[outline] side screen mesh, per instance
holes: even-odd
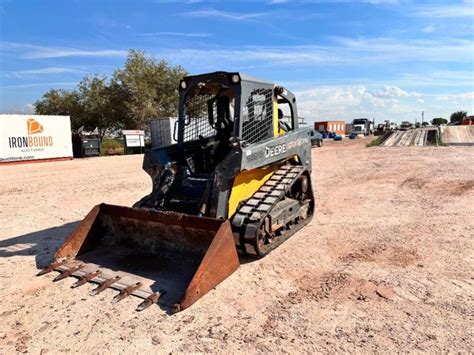
[[[249,143],[255,143],[273,137],[273,89],[257,89],[251,92],[243,109],[243,118],[242,139]]]
[[[216,135],[216,130],[210,125],[208,117],[209,117],[208,108],[208,100],[212,99],[214,96],[210,94],[203,94],[205,93],[192,96],[189,100],[186,101],[185,119],[184,136],[184,142],[196,140],[201,136],[205,139]],[[216,105],[214,101],[213,107],[214,117],[216,117]]]

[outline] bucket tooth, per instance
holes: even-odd
[[[138,282],[125,288],[121,290],[119,294],[115,296],[113,300],[112,299],[112,303],[117,303],[127,297],[131,294],[136,290],[142,286],[142,282]]]
[[[115,277],[107,279],[101,283],[100,282],[99,286],[94,289],[90,292],[90,295],[93,296],[98,294],[102,292],[113,284],[119,281],[122,278],[119,276],[115,276]]]
[[[86,283],[90,281],[94,278],[102,274],[102,273],[100,270],[96,270],[96,271],[88,273],[84,275],[76,282],[72,285],[71,284],[71,288],[75,288],[85,284]]]
[[[161,291],[152,294],[146,298],[143,302],[138,305],[136,311],[142,311],[158,301],[158,300],[164,292],[165,291]]]
[[[85,266],[82,264],[78,264],[80,265],[70,267],[70,268],[63,271],[54,279],[53,278],[53,282],[56,282],[64,279],[70,276],[75,272],[79,270]]]
[[[38,272],[36,276],[41,276],[51,272],[62,265],[67,261],[64,260],[62,261],[56,261],[44,268],[39,272]]]

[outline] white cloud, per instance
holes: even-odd
[[[436,18],[445,18],[468,17],[474,17],[474,5],[472,1],[465,1],[464,3],[458,4],[448,4],[436,5],[432,6],[430,5],[417,7],[412,11],[409,12],[417,16]]]
[[[465,100],[469,100],[474,101],[474,91],[472,92],[468,92],[455,95],[460,99]]]
[[[364,38],[332,37],[330,43],[323,45],[289,46],[262,46],[254,47],[250,46],[234,48],[230,47],[198,48],[189,48],[175,49],[163,48],[157,49],[158,54],[177,63],[197,63],[206,68],[222,68],[222,63],[234,68],[239,65],[268,66],[296,64],[309,66],[324,64],[332,66],[342,65],[379,64],[385,64],[407,62],[451,62],[472,63],[472,49],[474,45],[474,40],[447,39],[431,40],[400,40],[392,38]],[[69,57],[126,57],[128,50],[120,49],[105,49],[97,50],[40,46],[22,43],[0,42],[0,49],[13,52],[23,58],[34,59]],[[182,35],[178,32],[166,32],[169,34]],[[196,36],[205,34],[195,32]]]
[[[329,4],[340,3],[364,3],[376,5],[391,4],[399,4],[401,0],[292,0],[292,2],[307,3]],[[291,2],[288,0],[271,0],[268,2],[272,3]]]
[[[339,119],[349,121],[358,117],[371,117],[397,119],[402,117],[407,112],[412,113],[415,109],[406,104],[402,104],[398,99],[392,98],[382,98],[372,95],[365,86],[323,86],[295,92],[298,99],[299,114],[310,122],[317,120],[332,119]]]
[[[20,70],[11,72],[8,76],[13,76],[21,78],[30,77],[35,77],[45,75],[50,75],[70,73],[84,73],[84,71],[76,69],[71,68],[57,67],[48,67],[44,68],[32,69],[24,70]]]
[[[2,88],[20,89],[25,88],[41,87],[44,88],[57,88],[72,87],[76,85],[77,85],[77,81],[75,82],[49,82],[33,83],[23,84],[3,85]]]
[[[203,32],[153,32],[149,33],[143,33],[138,35],[141,36],[172,36],[191,37],[207,37],[211,36],[211,34]]]
[[[289,46],[260,46],[256,47],[248,46],[236,48],[228,47],[165,49],[160,49],[159,54],[172,62],[179,63],[189,63],[186,65],[198,67],[202,70],[214,70],[221,69],[223,65],[234,70],[250,67],[282,67],[290,65],[313,66],[327,65],[332,67],[341,66],[377,65],[388,65],[393,63],[416,62],[443,62],[472,63],[472,49],[474,45],[474,40],[441,39],[437,40],[399,40],[392,38],[379,38],[357,39],[342,37],[332,37],[332,42],[324,45]]]
[[[461,110],[467,110],[471,116],[474,112],[474,91],[469,92],[448,94],[433,95],[435,102],[442,102],[442,107],[451,107],[450,112]],[[449,111],[446,115],[449,116]]]
[[[413,73],[401,73],[399,78],[397,81],[398,84],[407,86],[412,85],[415,83],[417,87],[468,87],[472,86],[473,80],[473,73],[470,71],[456,70],[458,71],[450,70],[437,70],[435,71],[426,71],[428,72],[417,71]]]
[[[202,70],[222,70],[223,65],[232,70],[259,66],[268,67],[295,65],[299,64],[304,65],[327,64],[333,65],[348,62],[347,58],[341,57],[335,53],[329,53],[319,49],[314,48],[296,47],[243,47],[238,49],[230,48],[189,49],[160,50],[160,54],[172,62],[179,63],[187,63],[190,65],[198,67]]]
[[[387,98],[404,97],[409,96],[408,92],[405,91],[396,86],[386,86],[381,90],[377,90],[372,93],[373,96],[381,98]]]
[[[267,14],[262,12],[258,13],[240,13],[234,12],[224,11],[213,9],[207,10],[198,10],[185,12],[178,14],[182,16],[193,17],[211,17],[229,20],[240,21],[256,19],[256,18],[261,17]]]
[[[38,50],[27,53],[23,57],[26,59],[39,59],[67,57],[125,57],[129,51],[125,50],[90,50],[70,49],[48,48],[38,49]]]
[[[432,33],[436,30],[435,26],[431,25],[427,26],[422,29],[423,32],[428,33]]]
[[[36,111],[34,109],[34,105],[30,103],[28,103],[24,105],[15,105],[3,107],[0,107],[0,114],[32,114]]]
[[[411,93],[387,84],[383,88],[376,90],[370,90],[365,86],[355,85],[353,86],[320,86],[295,91],[298,102],[299,115],[306,118],[309,124],[316,120],[337,119],[348,121],[358,117],[373,117],[377,120],[389,119],[399,122],[406,120],[413,121],[415,117],[420,117],[421,111],[425,111],[425,117],[449,116],[450,113],[460,109],[473,110],[472,105],[474,101],[474,92],[470,92],[455,94],[417,94],[424,97],[413,100]],[[441,106],[436,104],[436,100],[445,100]],[[388,95],[378,95],[382,92]]]
[[[359,57],[366,58],[369,62],[378,61],[396,62],[407,61],[421,61],[434,62],[447,61],[456,62],[460,61],[470,63],[472,60],[472,50],[474,43],[472,39],[467,40],[461,39],[441,39],[433,40],[413,39],[401,40],[387,37],[369,38],[363,38],[357,39],[345,37],[332,37],[335,43],[345,50],[351,56],[355,55]]]
[[[129,51],[125,50],[108,49],[96,50],[82,49],[57,47],[41,46],[26,43],[4,42],[0,42],[0,49],[2,49],[2,56],[7,51],[11,51],[15,53],[19,52],[21,57],[27,59],[41,59],[67,57],[125,57]]]
[[[458,93],[453,94],[435,95],[435,99],[439,101],[451,101],[449,100],[456,101],[470,101],[472,106],[473,104],[474,106],[474,91],[470,92]]]

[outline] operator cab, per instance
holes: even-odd
[[[183,120],[180,129],[185,157],[192,172],[197,173],[210,173],[214,171],[217,164],[221,162],[228,153],[230,149],[230,139],[233,135],[234,129],[235,95],[234,91],[230,88],[218,83],[213,83],[199,82],[188,91],[184,100]]]
[[[216,168],[228,154],[232,148],[231,140],[245,146],[262,142],[292,131],[298,128],[295,96],[287,89],[240,73],[216,72],[207,74],[185,77],[180,84],[180,96],[178,138],[178,145],[191,172],[208,174],[214,172]]]
[[[265,142],[298,128],[296,108],[294,95],[286,89],[267,82],[238,73],[217,72],[183,78],[179,87],[179,111],[178,124],[175,130],[176,145],[165,149],[169,157],[163,160],[173,162],[166,165],[157,189],[166,209],[190,214],[197,213],[205,216],[209,211],[208,206],[215,181],[216,171],[226,170],[225,159],[230,153],[232,149]],[[169,177],[163,184],[165,175]]]

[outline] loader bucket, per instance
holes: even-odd
[[[115,303],[132,294],[145,299],[137,309],[141,310],[155,303],[175,311],[179,311],[188,307],[235,271],[240,266],[229,221],[188,215],[172,212],[166,212],[102,204],[94,207],[76,229],[55,253],[53,263],[39,274],[55,270],[62,272],[57,278],[72,276],[79,277],[73,288],[91,281],[100,285],[92,293],[98,293],[107,288],[117,289],[121,292],[114,298]]]

